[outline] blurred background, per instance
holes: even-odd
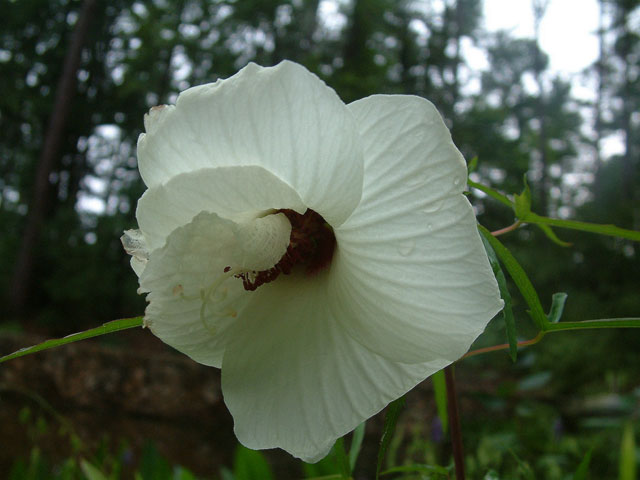
[[[136,166],[136,139],[143,129],[143,114],[153,105],[173,103],[182,89],[230,76],[250,61],[271,66],[286,58],[303,64],[336,90],[345,103],[375,93],[417,94],[431,100],[441,112],[466,159],[479,158],[472,179],[507,193],[521,192],[525,173],[533,192],[533,210],[540,214],[640,229],[640,2],[633,0],[248,0],[237,1],[169,0],[140,1],[0,0],[0,293],[0,343],[2,355],[46,337],[64,335],[118,318],[140,315],[146,306],[119,240],[124,229],[135,228],[135,205],[144,188]],[[232,468],[236,446],[230,418],[220,399],[219,372],[192,364],[145,331],[135,331],[15,361],[0,368],[0,445],[0,471],[56,474],[83,456],[111,471],[162,468],[173,473],[178,463],[203,478],[219,478],[222,467]],[[472,479],[494,471],[498,478],[566,478],[590,450],[592,478],[617,478],[628,432],[640,433],[640,335],[635,330],[557,333],[521,353],[514,365],[503,351],[465,360],[457,366],[468,467]],[[554,292],[568,292],[564,321],[639,316],[639,246],[629,241],[559,230],[557,236],[573,245],[563,248],[529,226],[502,238],[528,272],[546,308]],[[436,420],[430,381],[410,394],[391,462],[451,463],[445,434]],[[513,224],[513,212],[476,191],[470,197],[482,224],[493,230]],[[380,421],[375,418],[368,426],[361,468],[366,479],[373,468]],[[276,453],[267,457],[279,478],[300,478],[303,472],[287,455]],[[536,335],[519,295],[513,290],[520,339]],[[497,318],[477,343],[482,346],[505,342],[503,324]],[[637,463],[638,449],[631,443],[630,452]]]

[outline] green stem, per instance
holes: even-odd
[[[23,348],[13,353],[0,358],[0,363],[2,363],[20,357],[67,344],[82,340],[136,327],[143,326],[143,316],[116,320],[106,323],[101,326],[82,332],[72,334],[60,339],[51,339],[34,346]]]
[[[447,395],[447,405],[450,429],[451,442],[455,468],[455,476],[456,480],[465,480],[464,460],[462,436],[458,409],[457,396],[453,371],[453,365],[449,365],[444,370]]]

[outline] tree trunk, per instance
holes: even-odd
[[[42,228],[50,186],[49,178],[59,154],[62,139],[71,107],[72,100],[75,93],[77,71],[79,66],[81,53],[88,31],[96,0],[85,0],[79,15],[64,62],[62,74],[57,87],[54,106],[45,136],[43,147],[37,166],[33,193],[20,246],[15,265],[10,291],[9,304],[15,314],[20,314],[24,312],[27,303],[34,264],[35,252]]]

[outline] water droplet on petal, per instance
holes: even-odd
[[[415,248],[415,242],[412,240],[405,240],[407,241],[403,241],[398,244],[398,252],[403,256],[407,256],[411,254]]]
[[[423,213],[428,214],[433,213],[441,209],[444,203],[444,200],[438,200],[440,201],[435,201],[428,204],[422,209],[421,210]]]
[[[424,172],[416,172],[409,177],[406,182],[407,186],[411,188],[415,188],[420,187],[427,183],[427,174]]]

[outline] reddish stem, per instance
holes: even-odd
[[[522,223],[519,219],[518,221],[511,225],[507,227],[492,232],[490,233],[494,236],[499,236],[508,233],[517,229]]]
[[[493,346],[486,347],[467,352],[462,358],[466,358],[481,354],[504,350],[508,349],[510,347],[509,344],[501,344]],[[537,336],[529,340],[517,342],[517,347],[524,347],[536,344],[543,338],[546,332],[540,331]]]

